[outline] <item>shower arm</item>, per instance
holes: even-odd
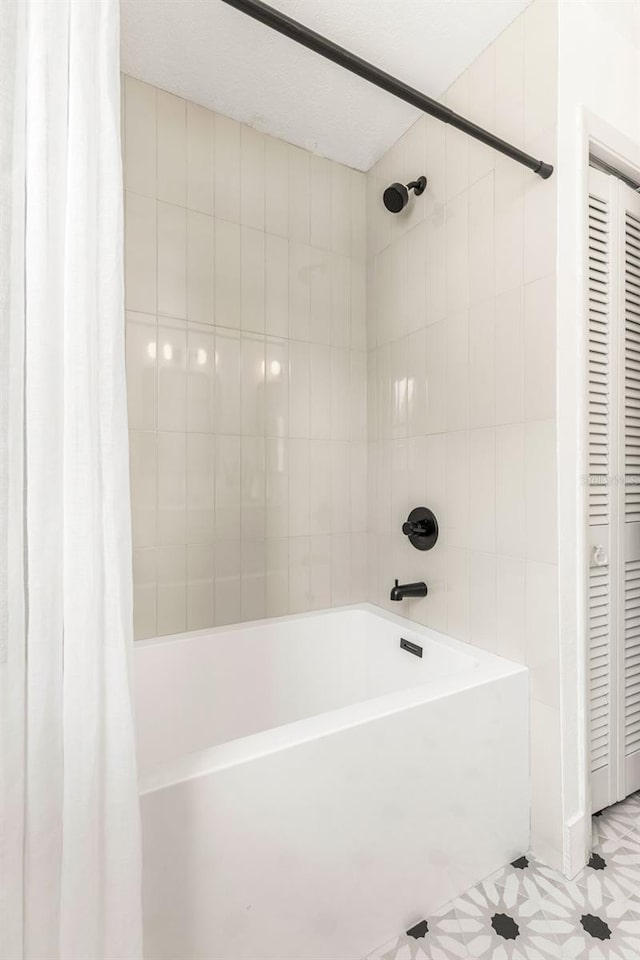
[[[456,113],[444,105],[408,85],[335,43],[259,0],[223,0],[223,2],[326,58],[413,106],[443,122],[451,125],[468,135],[527,167],[544,179],[549,178],[554,170],[553,166],[528,154]]]

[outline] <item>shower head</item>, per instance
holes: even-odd
[[[402,211],[407,204],[409,199],[409,190],[413,190],[416,196],[422,195],[427,185],[427,180],[425,176],[421,176],[415,181],[410,182],[406,186],[397,182],[393,183],[384,190],[383,197],[383,201],[386,208],[393,213],[398,213]]]

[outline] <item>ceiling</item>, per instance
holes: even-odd
[[[417,118],[419,111],[233,9],[219,0],[121,0],[122,71],[324,156],[366,171]],[[452,81],[527,5],[530,0],[270,0],[270,4],[434,98],[440,98]]]

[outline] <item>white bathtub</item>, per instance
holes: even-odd
[[[143,831],[145,955],[149,960],[286,960],[349,960],[358,958],[527,849],[529,822],[527,670],[367,605],[308,615],[295,616],[141,642],[136,645],[136,695]],[[400,647],[401,637],[424,648],[422,659]]]

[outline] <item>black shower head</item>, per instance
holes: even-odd
[[[393,183],[385,189],[383,196],[383,201],[386,208],[393,213],[398,213],[402,211],[407,204],[409,199],[409,190],[414,190],[415,195],[419,196],[423,193],[427,184],[426,176],[421,176],[415,181],[410,182],[406,186],[397,182]]]
[[[409,196],[407,188],[402,183],[394,183],[385,189],[383,196],[383,201],[386,208],[393,213],[398,213],[407,205]]]

